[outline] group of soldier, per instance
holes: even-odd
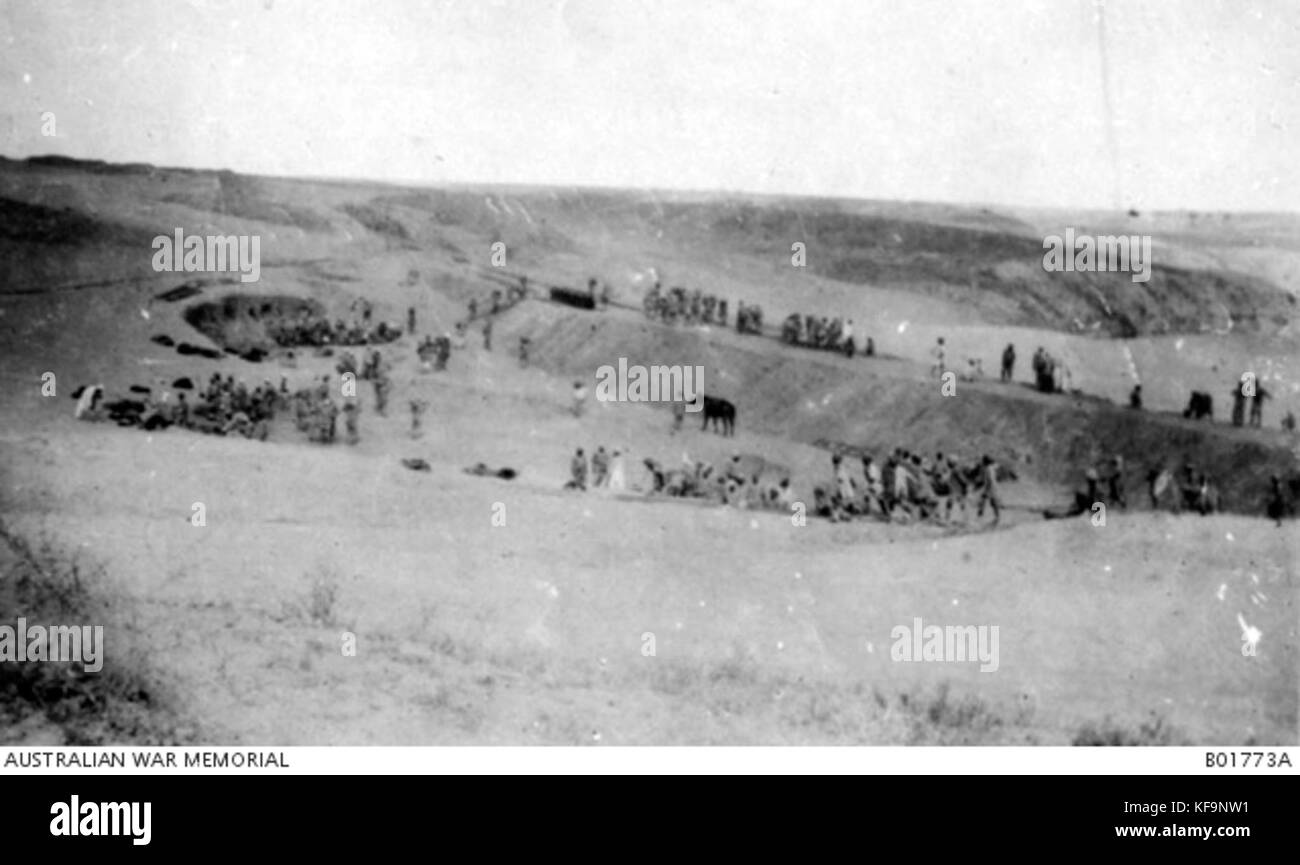
[[[444,371],[451,356],[452,340],[450,333],[439,336],[426,335],[419,343],[417,347],[417,355],[422,370]],[[484,341],[490,344],[490,335]]]
[[[762,334],[763,320],[763,311],[760,305],[746,303],[742,301],[737,304],[736,331],[741,334]],[[725,324],[725,320],[720,323]]]
[[[361,300],[361,319],[348,321],[338,318],[332,322],[326,317],[314,314],[309,310],[303,309],[296,318],[276,317],[264,323],[269,337],[283,347],[382,344],[394,341],[402,335],[402,329],[383,321],[371,325],[372,307],[369,301]],[[413,319],[413,309],[409,315]]]
[[[764,483],[759,474],[747,473],[743,468],[740,455],[734,453],[730,462],[719,468],[704,460],[695,460],[684,455],[682,468],[673,469],[652,458],[645,459],[643,463],[652,480],[648,494],[673,497],[707,499],[725,505],[754,510],[768,509],[788,512],[795,500],[789,477]]]
[[[570,461],[570,479],[565,485],[565,489],[575,489],[579,491],[604,488],[613,491],[623,491],[626,487],[626,481],[623,452],[618,449],[608,452],[602,444],[588,459],[583,448],[578,448]]]
[[[1258,382],[1244,380],[1237,383],[1232,392],[1233,402],[1231,421],[1233,426],[1240,427],[1244,424],[1257,428],[1262,427],[1262,415],[1263,401],[1272,397]],[[1247,401],[1249,401],[1249,418],[1247,423],[1246,418]]]
[[[103,408],[94,405],[94,411],[82,416],[90,420],[98,419],[104,411],[121,425],[138,425],[146,431],[174,426],[214,435],[236,435],[265,440],[277,409],[284,407],[288,384],[282,379],[280,391],[268,380],[250,390],[242,380],[236,381],[233,376],[214,373],[206,386],[196,392],[192,403],[185,392],[192,387],[187,379],[178,380],[177,397],[173,402],[170,391],[164,391],[158,399],[147,393],[142,402],[119,400],[105,403]]]
[[[1205,515],[1218,511],[1220,504],[1219,492],[1212,476],[1187,459],[1176,474],[1168,469],[1162,459],[1147,474],[1148,492],[1151,508],[1157,511],[1166,497],[1165,493],[1168,489],[1172,494],[1171,510],[1177,514],[1186,509]]]
[[[726,327],[728,319],[728,301],[697,289],[689,291],[682,287],[674,287],[664,292],[660,282],[656,281],[643,300],[643,310],[649,318],[671,324],[682,323],[690,325],[701,324],[713,324]]]
[[[466,324],[471,323],[477,318],[481,316],[491,317],[513,306],[527,297],[528,293],[528,278],[520,275],[518,283],[513,283],[509,285],[504,293],[498,287],[492,290],[486,304],[480,307],[478,298],[471,298],[467,303],[468,317]],[[596,281],[592,279],[589,286],[593,288]]]
[[[834,521],[846,521],[858,516],[867,516],[890,522],[908,522],[931,521],[943,524],[952,524],[959,509],[962,521],[968,522],[973,501],[977,518],[982,518],[986,508],[992,511],[994,526],[1000,521],[1002,502],[999,489],[999,466],[988,454],[974,463],[966,463],[939,451],[932,459],[900,447],[894,449],[880,465],[871,454],[861,454],[861,472],[855,472],[843,453],[832,454],[832,483],[814,488],[813,513]]]
[[[1065,381],[1066,369],[1061,362],[1040,346],[1036,350],[1032,358],[1031,365],[1034,372],[1036,388],[1046,393],[1055,393],[1065,390]],[[1014,350],[1011,346],[1012,358],[1011,363],[1014,364]]]
[[[857,349],[854,337],[852,320],[846,320],[839,317],[804,315],[793,313],[782,322],[781,341],[787,344],[841,352],[852,358]],[[868,338],[864,347],[865,354],[872,357],[875,352],[874,341]]]

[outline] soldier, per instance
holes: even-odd
[[[485,351],[491,351],[491,340],[493,325],[493,320],[490,316],[485,322],[483,329],[483,346]]]
[[[597,450],[592,456],[591,460],[592,482],[592,487],[601,487],[606,484],[609,465],[609,458],[603,446],[599,446]]]
[[[1157,510],[1159,506],[1159,499],[1171,481],[1171,474],[1165,466],[1162,459],[1149,471],[1147,476],[1149,496],[1152,510]]]
[[[575,488],[582,491],[586,491],[586,484],[588,469],[588,464],[582,448],[578,448],[570,464],[571,478],[565,488]]]
[[[832,463],[835,486],[835,497],[840,508],[851,508],[856,499],[856,490],[854,482],[841,455],[837,453],[832,455]]]
[[[349,399],[344,402],[343,410],[345,417],[345,426],[347,437],[347,443],[350,445],[356,445],[359,441],[358,425],[360,408],[358,401],[354,399]]]
[[[324,440],[328,443],[333,443],[336,438],[336,423],[339,412],[339,408],[332,398],[327,398],[324,407],[324,417],[325,425]]]
[[[946,356],[945,342],[943,337],[938,337],[935,347],[931,350],[931,354],[935,359],[935,363],[931,369],[931,373],[934,377],[941,378],[946,370],[945,356]]]
[[[741,466],[741,455],[737,452],[733,452],[732,458],[723,473],[725,479],[739,483],[743,483],[745,478]]]
[[[893,482],[892,499],[894,507],[901,507],[906,515],[911,516],[912,512],[911,503],[913,482],[905,453],[895,459],[893,469]]]
[[[1239,382],[1234,388],[1232,395],[1234,401],[1231,416],[1232,425],[1239,428],[1243,425],[1247,395],[1245,391],[1246,386],[1244,382]]]
[[[526,368],[529,363],[529,353],[530,339],[525,336],[520,338],[518,353],[519,361],[521,367]]]
[[[924,464],[920,455],[916,454],[912,458],[912,464],[911,469],[913,477],[912,491],[914,500],[918,506],[921,519],[928,519],[932,513],[937,512],[937,501],[933,487],[930,468]]]
[[[946,522],[950,520],[954,506],[953,497],[953,486],[951,466],[942,453],[936,453],[935,461],[930,469],[931,487],[937,502],[936,514],[942,514],[942,520]]]
[[[1257,384],[1254,395],[1251,400],[1250,406],[1249,425],[1258,428],[1262,427],[1262,410],[1263,400],[1271,398],[1271,395],[1262,386]]]
[[[413,336],[415,335],[416,327],[416,311],[413,306],[408,308],[407,322],[408,326],[408,333]]]
[[[992,508],[994,518],[992,525],[997,526],[1000,520],[1001,501],[998,488],[997,473],[997,465],[990,456],[984,455],[982,462],[982,478],[983,486],[977,512],[977,517],[982,517],[986,503]]]
[[[450,334],[444,333],[445,334],[436,341],[435,371],[445,371],[451,352],[451,346],[452,346]]]
[[[190,421],[190,407],[186,400],[186,396],[184,392],[178,393],[178,403],[175,409],[175,423],[183,428],[188,428]]]
[[[572,396],[572,411],[575,417],[581,417],[584,411],[587,394],[586,389],[580,381],[575,381]]]
[[[885,511],[883,499],[883,487],[881,470],[871,455],[862,455],[862,462],[863,474],[865,479],[864,500],[864,513],[870,513],[873,506],[880,514]]]
[[[1126,510],[1126,504],[1124,476],[1124,464],[1122,455],[1115,454],[1112,461],[1113,469],[1108,479],[1109,498],[1110,504],[1117,504],[1122,510]]]
[[[420,400],[412,400],[409,405],[411,410],[412,422],[410,437],[414,439],[419,439],[422,435],[422,416],[427,408],[427,402]]]
[[[1289,410],[1281,422],[1281,428],[1287,432],[1295,432],[1297,426],[1296,419],[1294,412]]]
[[[247,415],[243,412],[235,412],[221,430],[222,435],[228,435],[234,432],[248,437],[249,431],[251,428],[251,422]]]
[[[1000,379],[1003,383],[1012,381],[1016,356],[1013,343],[1008,343],[1002,354],[1001,361],[1001,370]]]
[[[1289,513],[1290,509],[1279,475],[1273,474],[1270,479],[1270,495],[1267,505],[1266,511],[1269,518],[1274,519],[1279,528],[1282,524],[1283,517]]]
[[[626,483],[623,453],[620,449],[614,449],[612,456],[610,472],[608,483],[609,488],[614,491],[624,491]]]
[[[386,416],[386,409],[391,383],[386,371],[383,366],[377,365],[376,373],[372,383],[374,388],[376,404],[376,413],[381,417]]]
[[[968,517],[968,495],[970,487],[969,476],[966,469],[960,466],[952,455],[948,455],[946,459],[948,470],[948,476],[951,487],[951,499],[954,506],[960,505],[963,519]]]
[[[775,501],[776,506],[781,509],[789,512],[794,502],[794,492],[790,484],[790,479],[787,477],[781,480],[776,492]]]
[[[1130,408],[1134,409],[1141,410],[1143,406],[1142,393],[1142,387],[1140,383],[1134,386],[1130,394],[1129,403]]]
[[[866,346],[864,350],[864,355],[867,357],[873,357],[875,354],[875,348],[873,339],[869,336],[866,341]]]

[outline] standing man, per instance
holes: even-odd
[[[416,329],[416,311],[413,306],[408,308],[408,313],[407,320],[408,326],[407,330],[410,335],[414,336]]]
[[[833,454],[832,459],[836,496],[840,508],[846,509],[852,506],[856,499],[856,491],[854,481],[840,454]]]
[[[937,378],[942,378],[946,368],[945,356],[946,356],[945,342],[943,337],[938,337],[936,344],[931,353],[936,361],[931,371],[933,376]]]
[[[1108,479],[1109,499],[1111,504],[1117,504],[1122,510],[1126,510],[1126,505],[1124,475],[1124,464],[1122,455],[1117,454],[1112,458],[1113,470]]]
[[[359,441],[358,424],[360,407],[357,399],[348,399],[344,401],[343,411],[345,418],[345,426],[348,445],[356,445]]]
[[[483,345],[485,351],[491,351],[491,340],[493,325],[493,318],[488,316],[483,328]]]
[[[422,400],[411,400],[410,407],[412,418],[412,423],[410,435],[411,439],[419,439],[422,435],[422,416],[427,408],[427,402]]]
[[[626,482],[623,452],[619,449],[614,449],[612,456],[610,474],[608,484],[609,488],[614,491],[623,491],[626,486]]]
[[[1267,508],[1267,514],[1270,518],[1275,520],[1277,526],[1281,528],[1283,518],[1290,510],[1281,481],[1280,477],[1275,474],[1270,477],[1271,488]]]
[[[1258,428],[1262,427],[1262,410],[1263,400],[1270,398],[1272,397],[1260,384],[1256,384],[1254,396],[1251,399],[1249,421],[1250,426]]]
[[[572,411],[575,417],[581,417],[583,414],[587,393],[585,386],[579,381],[575,381],[572,397]]]
[[[1245,386],[1244,382],[1238,382],[1233,391],[1233,407],[1231,417],[1232,426],[1239,427],[1243,425],[1247,395],[1245,393]]]
[[[588,464],[582,448],[578,448],[574,456],[571,461],[571,479],[567,487],[575,488],[581,491],[585,491],[588,471]]]
[[[609,465],[609,457],[602,444],[593,455],[591,460],[592,482],[592,487],[601,487],[606,485]]]
[[[1002,354],[1001,363],[1001,375],[1000,377],[1002,382],[1009,382],[1013,380],[1014,367],[1016,358],[1014,346],[1012,343],[1008,343]]]
[[[992,525],[997,526],[1000,520],[1001,501],[998,488],[997,471],[997,466],[994,460],[986,454],[982,460],[982,475],[983,487],[977,511],[977,516],[982,518],[985,505],[989,505],[992,509],[994,517]]]

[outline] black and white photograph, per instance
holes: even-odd
[[[375,0],[6,0],[0,6],[0,760],[5,770],[83,768],[132,750],[160,769],[303,769],[314,747],[396,771],[455,752],[471,766],[522,745],[512,761],[620,750],[632,771],[698,771],[699,759],[869,761],[943,772],[949,758],[1068,773],[1093,760],[1173,759],[1190,772],[1257,752],[1264,768],[1289,767],[1300,741],[1297,589],[1300,413],[1300,5],[1284,0]]]

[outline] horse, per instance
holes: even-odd
[[[703,395],[703,419],[702,430],[708,429],[710,421],[713,421],[714,432],[720,432],[727,436],[733,436],[736,416],[736,407],[729,400]]]

